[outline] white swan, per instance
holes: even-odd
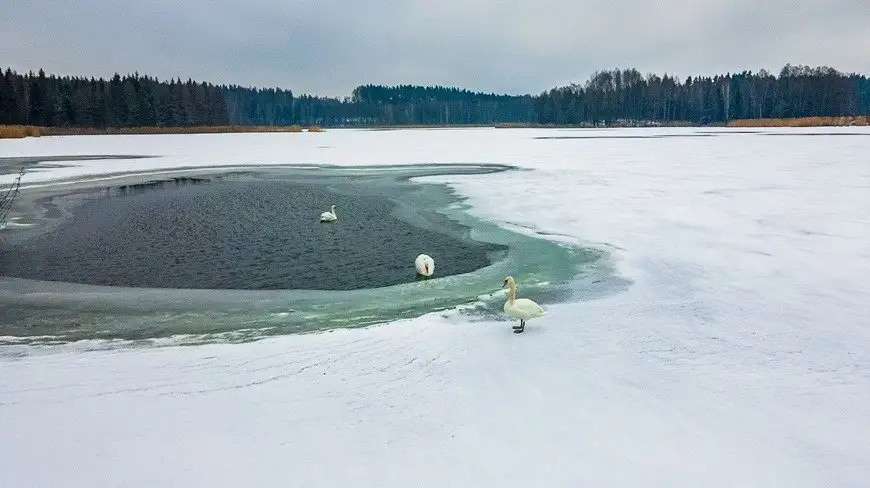
[[[431,276],[434,272],[434,260],[429,256],[425,254],[420,254],[415,260],[415,266],[417,273],[423,276]]]
[[[323,212],[320,217],[320,222],[329,222],[337,220],[337,215],[335,211],[337,205],[331,205],[331,211]]]
[[[531,300],[523,298],[519,299],[516,298],[516,284],[513,276],[508,276],[504,281],[503,287],[509,287],[509,297],[503,308],[504,312],[514,318],[520,319],[520,326],[513,326],[514,333],[521,333],[524,331],[525,321],[545,315],[545,312],[538,304]]]

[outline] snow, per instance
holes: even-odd
[[[153,348],[119,347],[84,342],[55,347],[2,346],[0,363],[0,486],[706,486],[859,487],[870,477],[870,261],[870,129],[766,129],[758,132],[688,129],[556,130],[494,129],[371,131],[333,130],[318,134],[239,134],[183,136],[105,136],[57,137],[0,142],[0,157],[90,154],[147,154],[159,158],[82,162],[27,173],[24,184],[122,171],[194,166],[303,163],[316,164],[500,163],[531,170],[472,176],[429,177],[426,181],[446,181],[468,198],[472,213],[486,219],[611,252],[620,274],[634,282],[625,292],[595,300],[548,305],[546,317],[530,321],[522,335],[513,334],[507,321],[469,321],[461,314],[434,314],[367,328],[279,337],[252,343]],[[594,135],[612,137],[596,139],[537,139]]]

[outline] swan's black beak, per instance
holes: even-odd
[[[502,289],[503,288],[508,286],[508,281],[506,278],[503,283]]]

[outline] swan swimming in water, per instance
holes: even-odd
[[[431,276],[434,272],[434,260],[429,256],[425,254],[420,254],[415,260],[415,266],[417,273],[423,276]]]
[[[524,331],[525,321],[545,315],[544,311],[538,304],[531,300],[523,298],[516,299],[516,284],[513,276],[508,276],[504,281],[503,287],[509,287],[509,295],[508,300],[504,305],[503,309],[505,313],[520,320],[520,326],[513,326],[514,333],[521,333]]]
[[[337,220],[337,214],[335,213],[336,205],[331,205],[331,211],[323,212],[320,217],[320,222],[329,222]]]

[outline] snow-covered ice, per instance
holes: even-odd
[[[250,343],[111,349],[87,342],[55,347],[3,346],[0,350],[0,486],[549,486],[860,487],[870,479],[870,169],[870,129],[838,129],[767,129],[759,132],[689,129],[553,130],[493,129],[372,131],[333,130],[318,134],[262,134],[54,137],[0,142],[0,157],[93,154],[148,154],[160,158],[77,162],[68,166],[27,172],[23,185],[84,175],[193,166],[302,163],[354,165],[424,163],[500,163],[529,169],[485,175],[425,178],[449,183],[467,198],[474,215],[553,239],[600,247],[611,253],[619,273],[633,282],[626,291],[596,300],[549,305],[547,317],[530,321],[524,334],[513,335],[507,322],[468,322],[462,314],[434,314],[367,328],[278,337]]]

